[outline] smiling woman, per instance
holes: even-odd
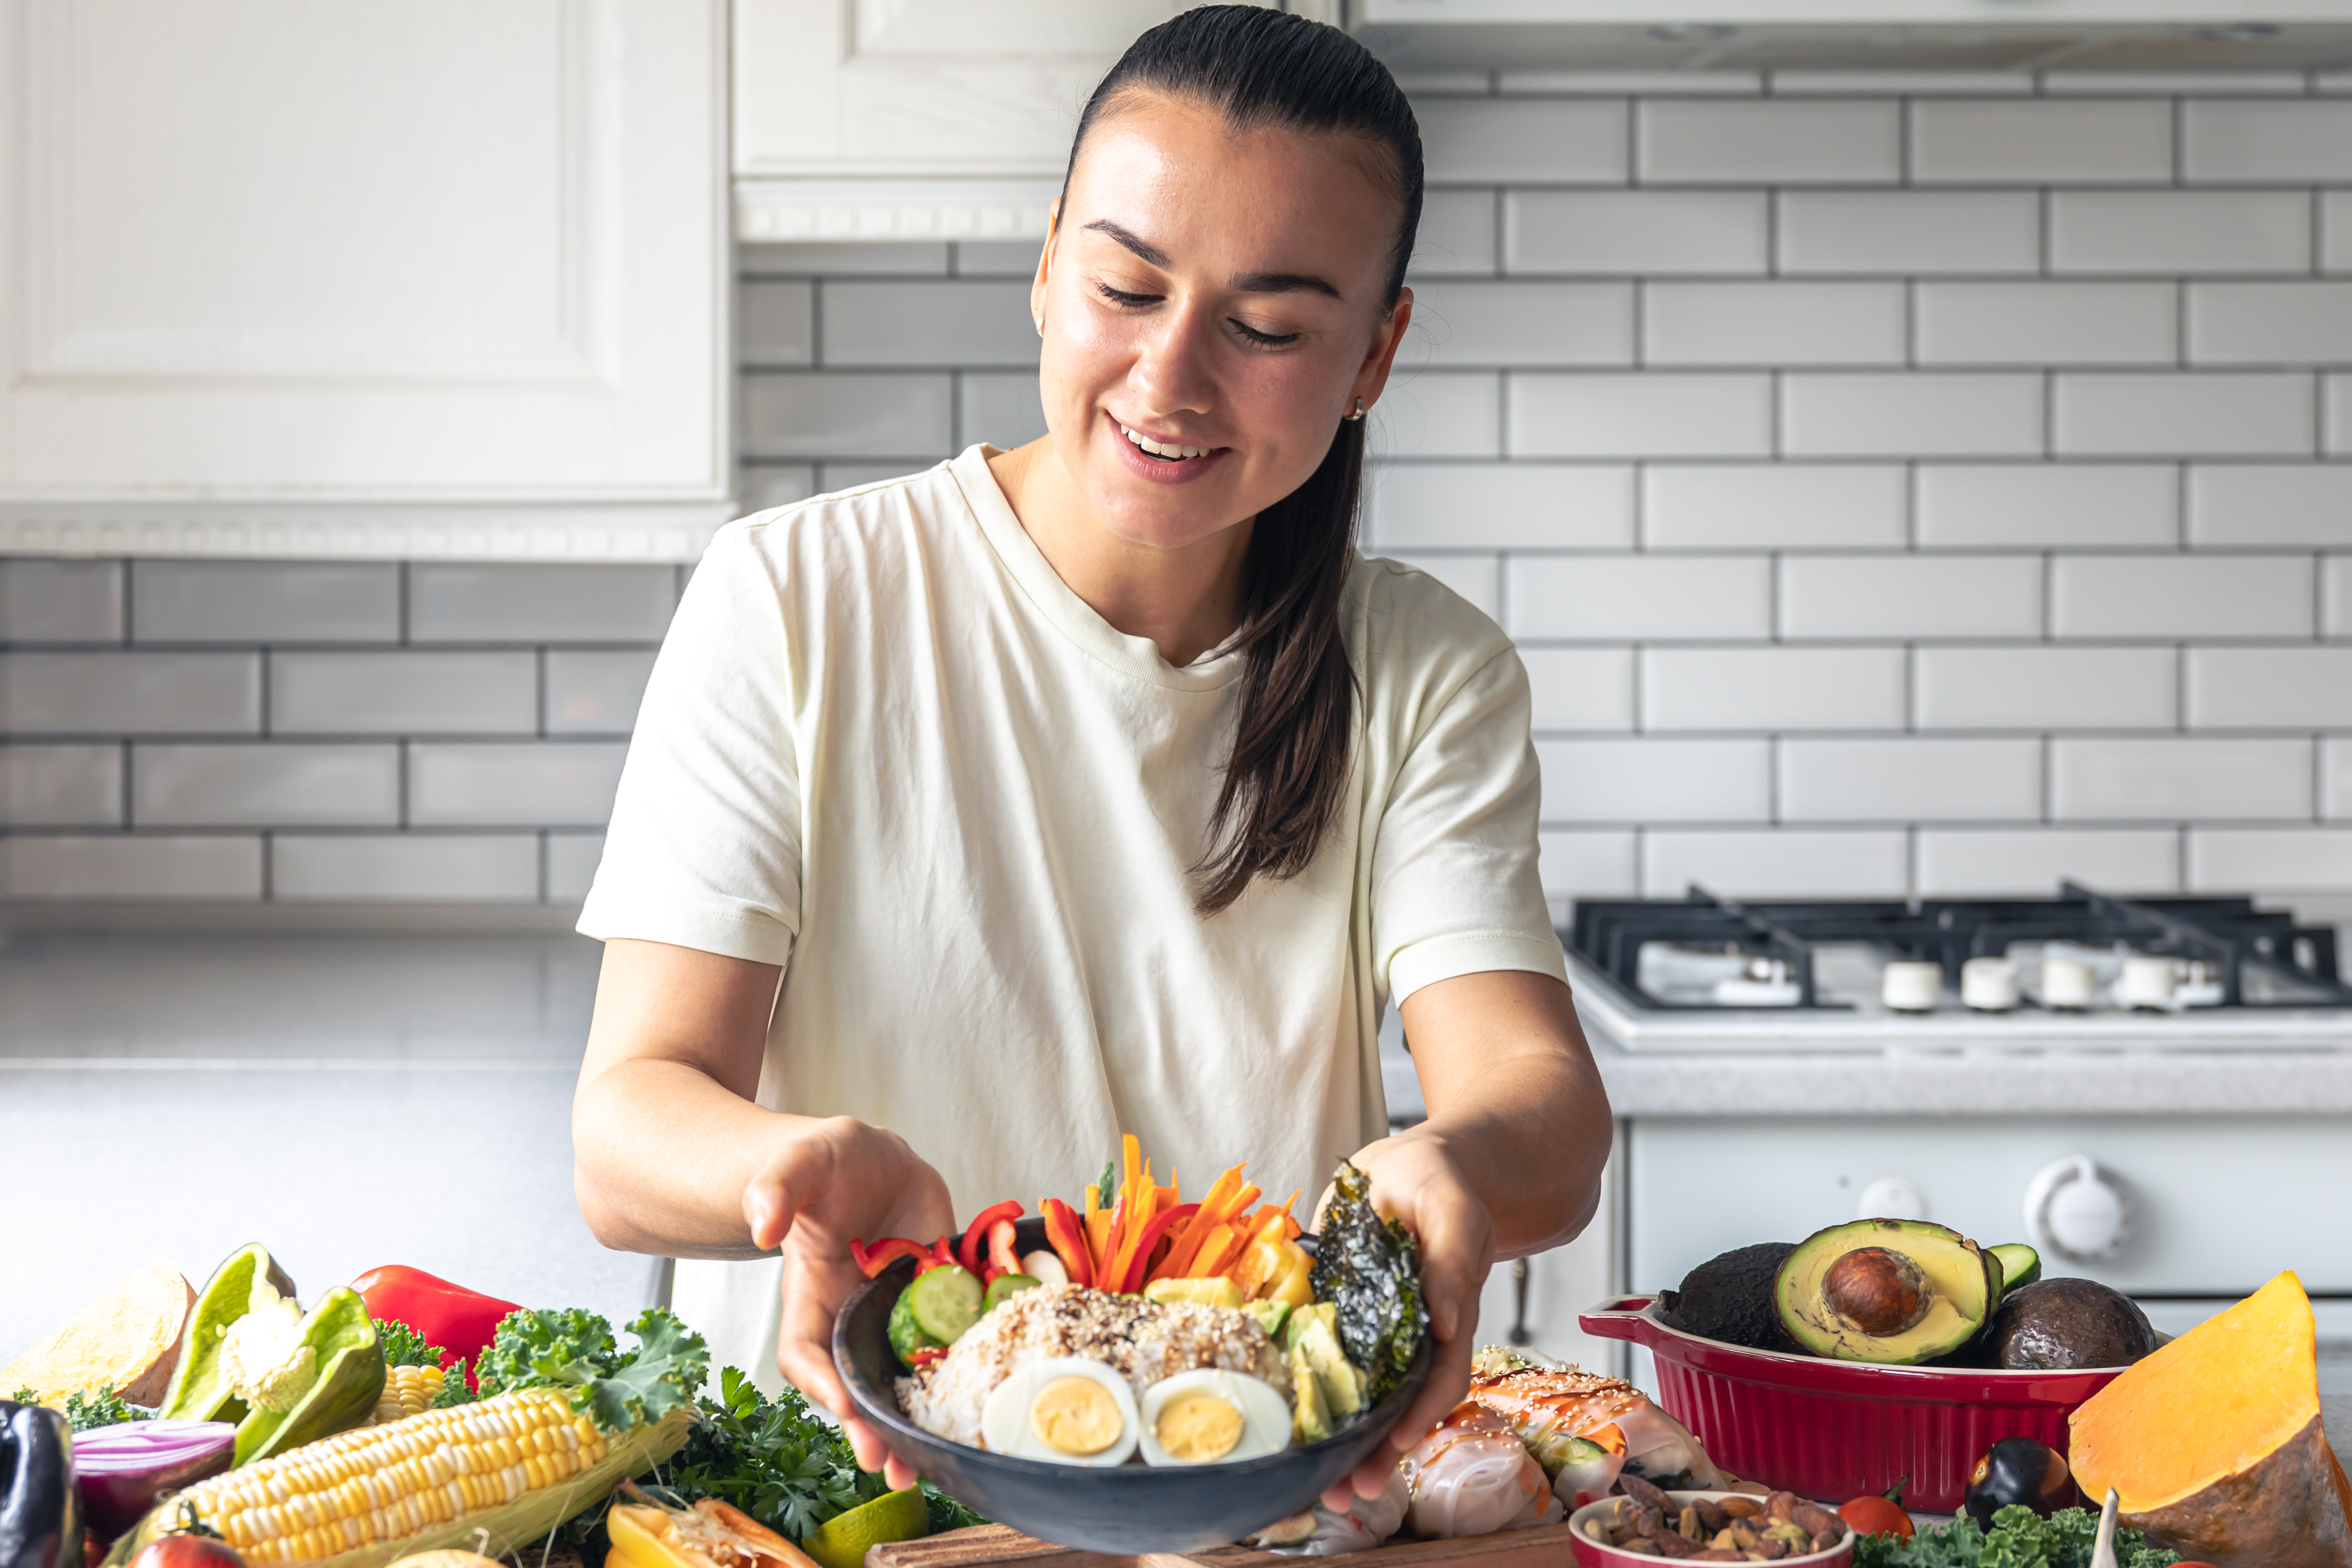
[[[1318,1191],[1343,1155],[1370,1175],[1374,1203],[1418,1234],[1438,1356],[1427,1389],[1393,1436],[1410,1447],[1465,1391],[1478,1288],[1493,1259],[1565,1242],[1590,1218],[1609,1142],[1608,1108],[1577,1026],[1536,871],[1537,777],[1525,671],[1496,625],[1430,578],[1353,549],[1368,408],[1379,401],[1412,305],[1402,281],[1422,199],[1421,148],[1410,107],[1384,68],[1343,32],[1270,9],[1233,5],[1191,10],[1141,37],[1088,101],[1033,290],[1047,437],[1010,453],[978,446],[929,471],[750,517],[719,532],[689,586],[647,691],[583,930],[608,944],[574,1114],[576,1186],[588,1222],[608,1245],[680,1256],[676,1305],[726,1359],[782,1372],[838,1414],[849,1411],[828,1352],[835,1312],[859,1282],[850,1239],[939,1235],[995,1199],[1075,1195],[1127,1132],[1197,1175],[1243,1163],[1267,1192]],[[1386,1006],[1402,1009],[1430,1118],[1389,1138],[1376,1040]],[[885,1462],[875,1433],[845,1422],[864,1461]],[[1395,1458],[1382,1453],[1357,1479],[1377,1492]]]

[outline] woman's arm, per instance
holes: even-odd
[[[1433,1373],[1423,1394],[1353,1479],[1361,1496],[1376,1496],[1397,1451],[1412,1447],[1467,1391],[1480,1289],[1495,1258],[1533,1253],[1573,1239],[1594,1215],[1613,1132],[1610,1107],[1565,984],[1547,974],[1497,970],[1429,984],[1408,997],[1400,1008],[1429,1114],[1423,1124],[1370,1145],[1354,1158],[1370,1175],[1376,1206],[1406,1223],[1420,1239],[1424,1291],[1438,1344]]]
[[[592,1231],[605,1247],[687,1257],[745,1259],[782,1249],[784,1258],[779,1365],[787,1380],[841,1418],[862,1465],[882,1468],[886,1451],[877,1433],[852,1418],[829,1352],[835,1313],[862,1279],[846,1251],[852,1237],[940,1235],[953,1226],[945,1183],[894,1134],[845,1118],[816,1119],[767,1110],[754,1103],[781,971],[778,967],[656,942],[614,939],[607,943],[573,1112],[576,1197]],[[887,1470],[893,1487],[912,1485],[912,1473],[892,1457]]]

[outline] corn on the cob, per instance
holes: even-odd
[[[440,1367],[404,1365],[388,1369],[384,1389],[367,1425],[376,1426],[417,1415],[428,1407],[442,1391],[446,1375]]]
[[[405,1537],[556,1485],[605,1458],[605,1436],[554,1387],[517,1390],[472,1405],[424,1411],[381,1426],[360,1427],[201,1482],[181,1495],[205,1523],[221,1533],[250,1563],[319,1561]]]

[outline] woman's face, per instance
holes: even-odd
[[[1055,453],[1106,528],[1136,543],[1179,549],[1248,518],[1299,487],[1321,463],[1343,415],[1377,400],[1411,310],[1409,292],[1391,314],[1381,299],[1400,212],[1381,150],[1359,139],[1269,129],[1235,134],[1213,109],[1152,94],[1136,98],[1090,132],[1070,176],[1032,294],[1043,338],[1040,386]]]

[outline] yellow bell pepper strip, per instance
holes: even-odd
[[[978,1275],[982,1269],[982,1249],[986,1243],[991,1227],[998,1222],[1016,1219],[1024,1212],[1018,1201],[1007,1200],[984,1209],[973,1219],[963,1234],[956,1258],[968,1271]]]
[[[1122,1293],[1132,1294],[1139,1292],[1145,1281],[1150,1255],[1163,1237],[1173,1228],[1191,1217],[1195,1205],[1181,1205],[1155,1215],[1142,1227],[1118,1276]]]
[[[910,1257],[928,1261],[932,1256],[930,1247],[906,1238],[889,1237],[877,1242],[870,1250],[860,1240],[854,1238],[849,1245],[852,1258],[866,1278],[873,1279],[899,1257]]]
[[[673,1510],[656,1506],[631,1483],[625,1487],[625,1494],[646,1501],[613,1504],[604,1521],[613,1543],[604,1568],[719,1568],[719,1563],[751,1563],[761,1568],[818,1568],[814,1560],[797,1546],[740,1510],[718,1500],[706,1498],[689,1509]]]
[[[1040,1205],[1048,1240],[1074,1285],[1092,1286],[1095,1279],[1092,1258],[1081,1222],[1067,1204],[1056,1198],[1044,1198]]]
[[[1313,1300],[1311,1279],[1313,1260],[1294,1240],[1283,1239],[1271,1244],[1281,1251],[1283,1266],[1262,1289],[1258,1299],[1284,1303],[1295,1309],[1310,1304]]]

